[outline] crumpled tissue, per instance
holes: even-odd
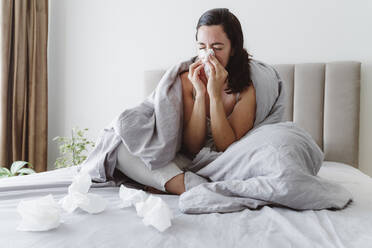
[[[119,196],[122,201],[121,207],[124,208],[129,207],[136,204],[136,203],[145,201],[147,199],[148,195],[145,191],[141,190],[134,189],[132,188],[126,187],[123,185],[121,185],[120,188],[119,192]]]
[[[122,208],[129,207],[134,205],[138,216],[143,217],[143,223],[147,226],[151,225],[158,230],[162,232],[171,226],[171,219],[173,219],[173,214],[171,210],[168,206],[160,197],[156,197],[148,194],[142,190],[139,190],[126,187],[124,185],[120,185],[119,195],[122,200]]]
[[[211,55],[215,55],[214,51],[213,49],[209,49],[205,50],[206,49],[200,49],[199,52],[199,57],[202,61],[204,65],[204,69],[207,79],[210,75],[210,70],[211,72],[209,65],[207,64],[208,58]]]
[[[45,231],[56,228],[60,225],[60,207],[54,199],[50,193],[49,195],[32,200],[27,201],[23,200],[18,204],[17,209],[22,218],[21,222],[17,228],[17,230],[22,231]]]
[[[92,184],[90,174],[80,173],[74,177],[72,184],[68,187],[68,195],[61,199],[59,203],[63,206],[62,207],[66,212],[71,213],[76,209],[79,208],[91,214],[96,214],[101,212],[105,210],[107,203],[105,199],[100,196],[96,194],[88,193],[89,190]]]

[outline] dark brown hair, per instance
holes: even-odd
[[[241,25],[239,21],[234,14],[233,14],[226,8],[216,8],[207,11],[200,17],[196,29],[196,42],[199,27],[206,25],[206,26],[217,25],[221,25],[223,29],[231,43],[231,48],[234,52],[232,56],[230,56],[226,69],[228,72],[228,88],[224,91],[228,94],[244,91],[243,90],[252,84],[250,72],[250,55],[243,46],[244,40]],[[197,58],[196,56],[194,60]]]

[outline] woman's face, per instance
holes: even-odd
[[[203,26],[199,27],[197,35],[197,49],[213,49],[216,57],[222,65],[226,68],[230,57],[231,51],[231,43],[223,29],[222,25],[214,25],[210,26]]]

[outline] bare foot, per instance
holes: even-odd
[[[171,193],[174,194],[180,195],[185,192],[184,177],[184,173],[181,173],[172,178],[168,181],[166,182],[165,187],[166,191]]]
[[[165,192],[149,186],[145,186],[144,191],[155,194],[169,194]]]

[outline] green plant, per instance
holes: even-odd
[[[80,130],[76,127],[73,127],[71,133],[71,137],[63,137],[57,136],[52,139],[60,144],[59,149],[61,156],[57,158],[56,163],[55,161],[56,168],[60,168],[73,166],[81,164],[88,156],[84,155],[84,151],[87,151],[87,147],[90,145],[94,148],[94,142],[88,140],[85,136],[85,131],[89,130],[87,128]]]
[[[30,163],[25,161],[16,161],[12,163],[10,170],[9,169],[4,167],[0,167],[0,178],[6,177],[19,176],[23,175],[32,174],[36,172],[32,169],[33,167],[34,166]],[[28,166],[28,168],[22,168],[26,166],[27,164]]]

